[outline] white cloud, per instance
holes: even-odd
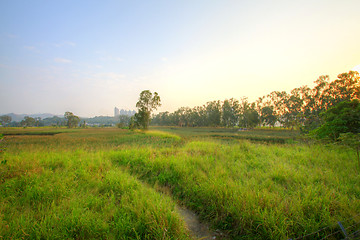
[[[68,59],[62,58],[55,58],[54,61],[60,63],[72,63],[72,61]]]
[[[167,62],[168,60],[168,58],[164,57],[163,57],[160,59],[164,62]]]
[[[356,71],[360,73],[360,64],[352,68],[352,71]]]

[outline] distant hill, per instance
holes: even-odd
[[[9,113],[7,114],[0,114],[1,116],[4,115],[10,116],[14,122],[19,122],[23,120],[25,116],[30,116],[28,117],[36,118],[40,117],[41,119],[50,118],[55,116],[59,117],[63,117],[63,115],[56,115],[48,113],[29,114],[21,114]]]
[[[21,126],[20,122],[27,116],[34,118],[40,118],[39,125],[37,126],[50,126],[55,125],[62,126],[66,125],[66,120],[63,115],[57,115],[48,113],[28,114],[21,114],[9,113],[7,114],[0,114],[0,116],[6,115],[11,117],[11,121],[12,123],[8,125],[13,127],[17,126]],[[111,116],[98,116],[90,118],[86,118],[80,117],[82,123],[84,121],[89,125],[96,125],[113,126],[120,122],[120,116],[125,115],[129,118],[137,112],[130,110],[121,110],[119,115],[115,117]]]

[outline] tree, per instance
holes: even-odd
[[[212,127],[220,126],[221,116],[221,105],[220,101],[210,101],[212,102],[207,102],[206,108],[207,122],[208,126],[214,126]]]
[[[272,113],[274,112],[272,107],[268,106],[266,106],[261,109],[261,117],[260,117],[262,124],[267,125],[271,127],[275,127],[274,126],[277,120],[276,116]]]
[[[67,124],[68,128],[76,127],[79,123],[80,122],[80,118],[72,113],[73,112],[66,112],[64,115],[65,119],[67,120]]]
[[[259,115],[257,111],[252,107],[253,108],[246,109],[244,113],[243,118],[244,126],[247,128],[253,128],[257,126],[260,122]]]
[[[35,119],[34,117],[36,127],[43,126],[43,125],[42,121],[40,117],[36,117]]]
[[[5,126],[10,123],[12,119],[11,116],[3,115],[4,116],[0,116],[0,121],[1,125],[4,125]]]
[[[320,116],[322,118],[323,124],[318,128],[309,133],[320,139],[328,139],[336,142],[342,133],[347,133],[360,134],[360,100],[355,99],[350,102],[342,102],[322,113]]]
[[[222,109],[222,125],[226,127],[230,127],[231,125],[231,120],[233,113],[230,103],[228,100],[226,100],[223,102]]]
[[[321,125],[321,113],[336,105],[341,102],[348,102],[354,99],[360,99],[360,77],[358,72],[350,71],[351,72],[339,74],[336,80],[330,83],[329,76],[321,76],[314,82],[317,84],[313,89],[309,91],[304,108],[304,123],[302,129],[303,132],[308,132],[315,129]]]
[[[144,129],[147,129],[149,125],[150,121],[151,112],[161,106],[161,101],[160,97],[157,92],[152,93],[148,90],[143,90],[140,94],[138,102],[136,104],[137,109],[138,107],[138,112],[134,115],[136,123]]]
[[[124,128],[124,127],[129,125],[131,116],[122,114],[119,117],[119,123],[116,125],[120,128]]]
[[[31,127],[35,125],[36,121],[34,118],[27,116],[26,117],[25,115],[24,120],[21,121],[21,126],[26,127]]]
[[[353,99],[355,100],[345,102],[341,102],[334,106],[330,108],[326,111],[320,114],[323,124],[318,128],[310,132],[310,135],[314,135],[317,139],[323,139],[343,144],[355,150],[360,170],[360,159],[359,155],[360,147],[360,101],[357,99]]]
[[[354,71],[350,71],[349,73],[343,73],[338,75],[336,80],[330,83],[329,95],[331,96],[331,104],[334,105],[342,101],[350,101],[353,99],[360,99],[360,78],[359,73]]]
[[[252,128],[257,126],[260,122],[259,113],[255,110],[256,106],[256,103],[249,103],[247,98],[245,97],[244,96],[241,100],[239,107],[240,116],[239,119],[239,126],[247,128]]]

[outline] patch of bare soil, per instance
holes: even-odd
[[[213,232],[209,230],[209,225],[203,222],[200,222],[199,218],[196,213],[190,210],[183,207],[177,207],[177,210],[184,220],[188,228],[195,239],[203,240],[224,239],[226,239],[225,238],[224,234],[219,231],[217,231]]]

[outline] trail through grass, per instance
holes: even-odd
[[[359,195],[360,197],[359,176],[354,169],[354,162],[349,160],[348,154],[341,149],[330,149],[320,146],[309,148],[305,146],[270,146],[254,144],[244,141],[228,144],[210,141],[194,141],[181,148],[170,148],[158,150],[151,149],[114,151],[113,161],[128,168],[130,172],[136,173],[138,177],[156,185],[167,186],[177,198],[181,199],[190,208],[199,213],[202,218],[209,220],[213,223],[213,227],[225,230],[233,237],[239,236],[250,239],[258,238],[279,239],[300,236],[305,232],[312,232],[324,227],[357,215],[360,208]]]
[[[177,202],[196,213],[201,221],[210,222],[210,233],[218,229],[229,239],[284,239],[297,237],[344,220],[350,225],[359,222],[360,196],[360,179],[351,151],[335,146],[274,144],[252,143],[232,136],[227,129],[194,129],[199,135],[189,130],[179,134],[180,130],[158,128],[153,131],[144,132],[115,129],[77,129],[52,135],[26,135],[27,129],[17,129],[18,135],[7,135],[4,142],[6,149],[1,156],[0,175],[0,234],[1,238],[94,239],[191,239],[190,234],[176,207]],[[314,237],[320,239],[334,230],[330,228]],[[221,139],[215,140],[213,134],[219,135]],[[54,129],[41,129],[51,133]],[[260,136],[264,132],[257,132],[255,136]]]
[[[63,136],[20,136],[7,138],[7,149],[2,158],[7,159],[7,164],[0,165],[0,237],[6,239],[112,239],[190,239],[188,232],[175,207],[175,203],[167,196],[159,193],[154,190],[112,164],[105,151],[98,150],[109,148],[111,144],[115,147],[117,138],[109,139],[104,136],[91,140],[93,136],[91,130],[88,136],[69,135]],[[139,135],[139,139],[146,137]],[[132,141],[131,137],[127,140]]]

